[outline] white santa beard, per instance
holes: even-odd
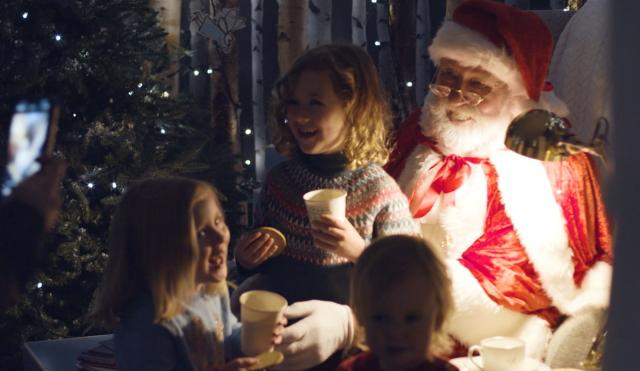
[[[453,107],[444,100],[429,93],[425,99],[422,117],[420,124],[424,135],[435,140],[438,148],[444,155],[453,154],[465,156],[488,157],[493,151],[503,148],[506,131],[513,117],[513,108],[514,102],[510,99],[506,100],[499,113],[495,115],[486,115],[480,112],[477,107],[466,106]],[[446,111],[451,111],[463,117],[471,117],[471,122],[459,124],[451,122]]]

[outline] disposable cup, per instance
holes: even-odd
[[[339,219],[344,219],[346,214],[346,200],[347,192],[340,189],[319,189],[308,192],[303,195],[310,223],[327,214],[335,217]]]
[[[272,335],[278,322],[283,317],[283,312],[287,305],[286,299],[276,293],[260,290],[252,290],[242,294],[239,299],[241,306],[241,321],[242,325],[241,336],[241,349],[244,354],[248,356],[254,356],[264,352],[273,350]]]

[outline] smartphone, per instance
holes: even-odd
[[[53,150],[57,128],[57,122],[59,111],[58,105],[53,103],[51,99],[45,98],[20,100],[16,103],[9,130],[7,162],[2,183],[2,196],[8,196],[15,187],[40,169],[40,165],[37,159],[43,155],[50,155]]]

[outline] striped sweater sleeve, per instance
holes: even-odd
[[[411,214],[406,196],[402,192],[394,179],[386,174],[380,179],[378,193],[384,201],[381,206],[380,210],[375,217],[374,226],[374,238],[390,235],[399,234],[405,234],[419,236],[419,229],[417,224]]]

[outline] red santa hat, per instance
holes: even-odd
[[[553,50],[553,42],[551,34],[543,20],[534,13],[517,9],[494,0],[467,0],[457,7],[451,20],[445,21],[428,49],[431,58],[437,66],[442,58],[449,58],[465,66],[482,68],[509,85],[513,94],[527,96],[534,107],[544,108],[564,116],[567,112],[566,105],[552,93],[552,85],[546,82],[546,78]]]

